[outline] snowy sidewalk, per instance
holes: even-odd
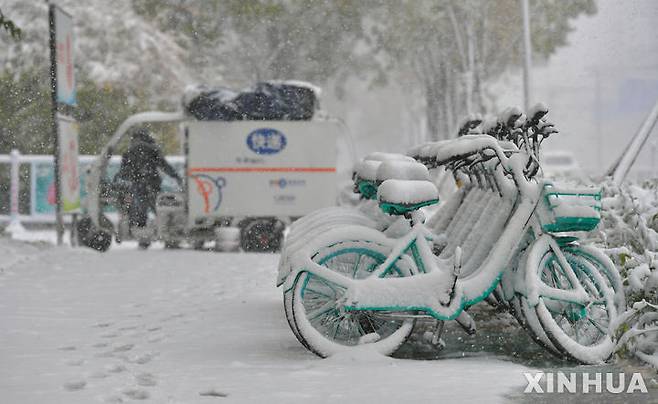
[[[423,361],[392,359],[365,352],[322,360],[307,352],[295,339],[284,318],[280,291],[274,287],[278,255],[220,254],[211,252],[117,249],[101,255],[90,250],[28,245],[0,238],[0,403],[75,403],[148,401],[157,403],[288,402],[487,402],[504,401],[507,394],[518,395],[525,388],[524,367],[509,362],[486,358],[475,358]]]

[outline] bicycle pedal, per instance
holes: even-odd
[[[426,343],[431,345],[440,350],[444,348],[445,348],[446,344],[442,337],[437,337],[430,331],[426,331],[422,336],[422,340]]]
[[[423,336],[426,341],[433,345],[441,348],[445,347],[445,343],[441,337],[443,333],[445,322],[443,321],[437,320],[432,332],[427,331]]]

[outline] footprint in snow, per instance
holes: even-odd
[[[182,313],[176,313],[164,318],[160,321],[165,322],[172,320],[184,317],[186,315]]]
[[[105,398],[104,401],[107,403],[123,403],[124,401],[122,397],[116,395],[112,395]]]
[[[135,380],[138,385],[146,387],[158,385],[156,379],[154,375],[149,373],[140,373],[135,376]]]
[[[87,385],[86,381],[82,380],[72,380],[74,381],[70,381],[63,384],[63,388],[68,391],[76,391],[81,390]]]
[[[126,371],[127,370],[126,366],[125,366],[121,364],[111,364],[104,367],[108,372],[115,373],[121,373]]]
[[[163,335],[156,334],[147,338],[147,342],[150,343],[156,343],[161,341],[166,337]]]
[[[112,351],[104,351],[106,352],[101,352],[94,354],[94,357],[99,358],[111,358],[116,357],[115,353]]]
[[[102,371],[97,371],[92,373],[88,376],[94,379],[103,379],[108,377],[109,375],[106,373]]]
[[[200,396],[207,397],[219,397],[223,398],[228,397],[228,394],[214,389],[210,389],[210,390],[203,391],[199,393]]]
[[[142,365],[149,363],[157,354],[155,353],[146,353],[144,354],[132,357],[128,360],[129,362]]]
[[[114,352],[125,352],[129,351],[134,348],[134,344],[125,344],[116,347],[111,351]]]
[[[69,366],[80,366],[84,364],[86,362],[82,359],[71,359],[64,362]]]
[[[150,395],[147,391],[142,389],[129,387],[130,388],[125,388],[122,392],[124,393],[123,394],[132,399],[137,400],[143,400],[147,399],[151,396]]]

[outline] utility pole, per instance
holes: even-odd
[[[530,31],[529,8],[528,0],[520,0],[521,2],[523,25],[524,60],[523,67],[523,77],[524,99],[524,106],[526,111],[529,111],[532,95],[530,86],[531,84],[531,63],[532,55]]]
[[[63,214],[77,214],[80,206],[80,195],[78,169],[78,126],[72,118],[72,108],[76,106],[75,80],[73,58],[73,17],[53,3],[49,3],[49,19],[51,100],[52,104],[51,111],[53,136],[54,176],[56,203],[56,218],[57,246],[62,244],[64,231]],[[75,216],[72,221],[75,225]]]
[[[57,246],[62,245],[64,229],[63,220],[61,198],[60,167],[59,157],[60,151],[57,117],[58,108],[57,89],[57,74],[56,37],[55,6],[49,3],[49,33],[50,55],[51,102],[51,117],[53,138],[54,174],[55,196],[56,202],[55,206],[56,216],[56,234]]]
[[[600,72],[598,67],[594,67],[595,87],[595,106],[596,110],[595,115],[596,122],[595,123],[596,132],[597,150],[597,159],[599,170],[603,165],[603,140],[604,142],[602,125],[601,121],[603,117],[601,111],[602,111],[601,92],[601,81]]]

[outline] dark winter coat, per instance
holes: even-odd
[[[161,151],[154,142],[139,140],[132,142],[127,152],[123,155],[120,168],[117,177],[135,184],[140,184],[148,188],[149,192],[158,193],[160,190],[162,179],[158,170],[162,170],[168,175],[180,182],[180,178],[173,167],[167,163]]]

